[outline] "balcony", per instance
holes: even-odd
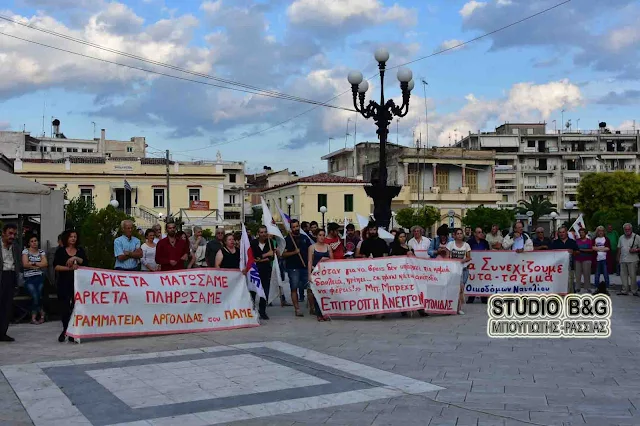
[[[554,173],[559,169],[558,166],[554,165],[549,165],[545,168],[540,168],[537,166],[532,166],[522,165],[521,171],[528,173],[537,173],[550,174]]]
[[[225,202],[224,207],[225,212],[241,212],[242,206],[241,204],[237,203],[226,203]]]
[[[558,188],[556,184],[537,184],[533,185],[529,184],[530,185],[524,185],[524,190],[527,191],[554,191]]]
[[[515,192],[517,188],[517,185],[513,184],[495,184],[496,192]]]
[[[513,209],[517,207],[518,206],[517,203],[507,202],[506,202],[501,201],[497,203],[498,207],[504,209]]]
[[[428,202],[475,202],[487,204],[492,204],[501,199],[501,195],[486,189],[479,189],[464,187],[443,190],[439,187],[425,188],[425,192],[420,194],[415,190],[411,190],[410,186],[406,185],[402,189],[401,193],[399,194],[398,199],[410,203],[416,202],[418,200],[424,200]]]

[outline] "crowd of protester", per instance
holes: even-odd
[[[598,292],[608,293],[611,274],[619,274],[623,284],[617,295],[631,294],[640,297],[636,278],[640,249],[640,238],[633,232],[631,224],[624,224],[622,236],[611,226],[598,226],[591,238],[584,228],[572,239],[566,226],[560,227],[554,235],[546,236],[544,228],[537,228],[531,236],[524,229],[524,224],[518,221],[505,236],[495,224],[486,235],[482,228],[451,229],[446,225],[439,226],[433,239],[428,238],[423,227],[415,226],[408,231],[401,229],[392,229],[393,241],[388,242],[380,237],[375,221],[358,232],[352,224],[347,224],[341,236],[339,224],[329,223],[324,230],[315,222],[302,222],[292,219],[282,255],[276,257],[277,241],[268,234],[266,226],[259,227],[256,238],[250,237],[250,243],[265,294],[269,294],[274,261],[280,266],[282,281],[287,275],[295,317],[303,317],[303,305],[306,301],[318,321],[327,321],[308,286],[310,275],[317,264],[325,259],[376,258],[391,256],[417,256],[438,259],[459,259],[465,265],[460,286],[458,313],[464,314],[464,287],[469,275],[467,268],[472,251],[509,250],[519,253],[540,250],[567,250],[572,253],[569,290],[578,293],[590,290],[592,283]],[[159,224],[144,231],[144,243],[134,236],[134,223],[128,219],[121,223],[121,234],[114,242],[114,269],[125,271],[172,271],[193,268],[240,269],[240,235],[218,228],[210,241],[205,240],[201,227],[179,232],[175,223],[167,222],[164,235]],[[19,274],[23,274],[25,286],[31,298],[31,324],[41,324],[47,319],[41,302],[45,272],[49,265],[45,252],[40,248],[37,236],[27,236],[24,250],[16,243],[17,226],[9,223],[2,228],[2,257],[0,275],[0,341],[14,341],[7,334],[14,292]],[[74,270],[91,264],[80,243],[78,232],[72,229],[60,235],[53,261],[63,330],[58,339],[61,343],[67,339],[66,332],[72,314],[74,302]],[[261,318],[267,320],[267,300],[260,299],[257,309]],[[288,306],[285,296],[280,294],[281,306]],[[474,303],[474,296],[467,298],[466,303]],[[596,278],[591,283],[592,267]],[[256,292],[250,292],[255,303]],[[487,298],[482,296],[481,301],[487,304]]]

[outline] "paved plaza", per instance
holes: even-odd
[[[271,307],[271,319],[263,327],[220,332],[134,338],[87,340],[80,344],[58,343],[59,323],[11,326],[10,333],[18,341],[0,346],[0,425],[123,425],[132,426],[171,425],[188,426],[220,424],[239,425],[488,425],[640,425],[640,334],[640,298],[613,296],[612,337],[601,340],[490,340],[486,335],[486,306],[478,303],[465,307],[466,316],[420,318],[352,319],[319,323],[312,317],[294,318],[290,308]]]

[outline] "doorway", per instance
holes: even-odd
[[[131,214],[131,209],[132,205],[131,200],[131,191],[127,190],[123,188],[115,188],[115,198],[118,202],[119,206],[118,205],[118,210],[125,211],[126,214]],[[126,205],[126,211],[124,210]],[[125,202],[126,199],[126,204]]]

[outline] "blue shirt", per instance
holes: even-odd
[[[141,247],[140,239],[133,237],[129,238],[123,235],[114,240],[114,255],[116,259],[115,264],[115,268],[121,268],[130,270],[137,268],[139,263],[139,259],[128,258],[124,261],[120,261],[117,256],[123,255],[125,251],[132,252]]]
[[[483,250],[487,251],[491,249],[488,242],[484,239],[483,239],[478,242],[474,236],[467,241],[472,251],[478,251]]]

